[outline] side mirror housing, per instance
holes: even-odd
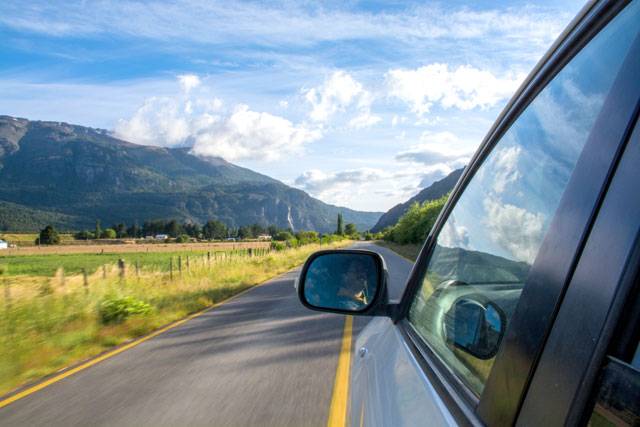
[[[386,285],[387,273],[383,258],[377,252],[362,250],[328,250],[314,253],[308,258],[303,267],[298,280],[297,289],[299,298],[303,305],[314,310],[354,315],[388,315],[388,301]]]

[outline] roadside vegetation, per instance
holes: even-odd
[[[304,241],[314,236],[293,235],[293,239],[276,242],[285,246],[251,251],[228,251],[209,255],[204,253],[191,255],[168,253],[148,255],[170,257],[170,262],[161,257],[156,265],[150,257],[138,263],[138,268],[126,261],[123,266],[115,262],[91,272],[85,268],[85,274],[76,274],[77,268],[60,270],[53,276],[15,276],[11,270],[20,266],[14,263],[6,264],[7,257],[0,257],[0,284],[3,290],[0,314],[0,393],[6,392],[21,384],[36,379],[134,338],[144,335],[166,324],[208,307],[248,288],[289,270],[300,264],[313,252],[320,249],[343,247],[352,242],[341,236],[325,236],[315,242]],[[29,259],[26,264],[40,264],[46,256],[36,259]],[[52,264],[63,256],[50,255]]]
[[[440,198],[427,201],[421,204],[415,202],[398,221],[395,225],[384,230],[382,234],[382,240],[378,243],[393,250],[406,258],[410,259],[415,261],[425,239],[433,226],[449,195],[448,194]]]

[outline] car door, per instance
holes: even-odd
[[[545,344],[596,215],[635,118],[640,90],[638,79],[640,1],[627,2],[599,2],[588,5],[534,71],[499,118],[461,178],[424,245],[394,319],[375,318],[357,339],[349,407],[351,425],[439,425],[472,424],[507,425],[515,423]]]

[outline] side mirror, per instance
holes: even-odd
[[[317,252],[311,255],[304,265],[300,275],[297,287],[298,295],[303,305],[311,309],[346,314],[378,314],[376,309],[381,302],[386,303],[386,275],[383,258],[375,252],[363,250],[329,250]]]
[[[465,296],[456,301],[445,315],[443,325],[445,339],[448,345],[455,347],[476,357],[483,360],[490,359],[497,353],[506,325],[506,318],[501,309],[491,302],[482,303],[475,299]]]

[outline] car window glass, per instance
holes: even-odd
[[[502,137],[475,173],[440,231],[421,286],[410,308],[409,321],[444,363],[476,393],[480,394],[491,369],[496,351],[547,230],[588,136],[632,41],[638,33],[639,2],[635,1],[624,10],[579,53],[564,68],[537,96]]]

